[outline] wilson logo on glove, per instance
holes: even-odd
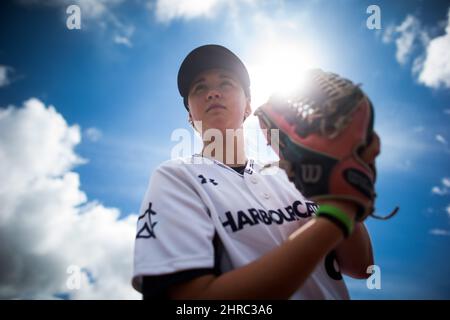
[[[302,174],[302,181],[306,183],[316,183],[321,179],[322,175],[322,168],[320,165],[308,164],[302,164],[304,165],[300,165]]]

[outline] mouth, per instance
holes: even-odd
[[[217,109],[226,109],[226,107],[224,105],[220,104],[213,104],[209,106],[208,106],[206,110],[206,113],[212,110]]]

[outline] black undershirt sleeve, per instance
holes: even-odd
[[[214,268],[202,268],[185,270],[170,274],[150,276],[143,276],[142,290],[143,300],[154,300],[169,299],[167,292],[170,287],[174,285],[189,281],[198,277],[209,274],[217,276],[221,274],[220,264],[221,248],[221,242],[217,233],[216,232],[213,239],[214,253]]]
[[[170,274],[165,275],[151,276],[144,276],[143,279],[142,288],[143,300],[154,300],[169,299],[167,294],[167,290],[172,286],[176,284],[182,283],[204,275],[211,274],[215,274],[214,269],[210,268],[203,269],[196,269],[186,270]]]

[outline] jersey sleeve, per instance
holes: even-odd
[[[173,279],[178,279],[181,272],[200,270],[214,270],[214,248],[213,241],[215,233],[215,229],[207,208],[202,200],[195,190],[193,185],[194,181],[190,180],[183,163],[170,162],[159,167],[153,174],[141,205],[137,226],[137,230],[135,242],[133,287],[142,293],[142,280],[144,276],[148,279],[166,279],[162,285],[160,280],[158,287],[164,287],[164,283],[170,284]],[[171,275],[175,275],[171,280],[167,280]],[[188,272],[188,274],[196,274],[196,272]]]

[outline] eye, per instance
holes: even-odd
[[[206,85],[202,84],[199,84],[195,86],[193,90],[194,92],[198,92],[206,89]]]
[[[232,87],[234,86],[232,82],[229,80],[225,80],[221,82],[221,87]]]

